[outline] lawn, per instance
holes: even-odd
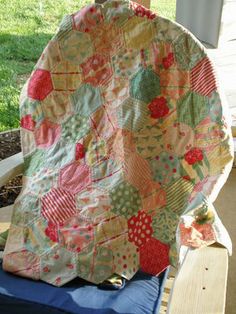
[[[0,3],[0,131],[19,127],[18,101],[20,91],[25,81],[29,75],[47,43],[55,32],[60,21],[63,15],[77,11],[83,6],[92,1],[86,0],[20,0],[1,0]],[[173,20],[175,16],[175,4],[176,0],[152,0],[152,4],[151,8],[159,14]]]

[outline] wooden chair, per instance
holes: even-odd
[[[163,296],[162,306],[160,312],[174,314],[207,314],[212,313],[217,314],[224,313],[226,296],[226,288],[228,268],[228,254],[226,248],[216,245],[196,250],[189,250],[182,265],[173,279],[173,272],[170,273]],[[14,177],[21,174],[23,170],[23,157],[21,152],[0,162],[0,186],[2,186]],[[0,233],[9,227],[10,221],[10,217],[12,206],[7,206],[9,207],[0,209]],[[150,8],[150,0],[139,0],[138,2]],[[102,0],[97,0],[97,2],[105,2]]]

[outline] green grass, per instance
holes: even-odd
[[[55,32],[62,18],[65,14],[72,13],[78,10],[86,4],[92,2],[88,0],[11,0],[1,0],[0,3],[0,131],[19,127],[19,121],[18,104],[20,91],[26,79],[32,70],[47,43]],[[151,8],[160,15],[172,19],[175,17],[175,4],[176,0],[152,0],[152,4]]]

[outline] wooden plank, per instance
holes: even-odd
[[[5,231],[9,228],[12,214],[13,209],[13,205],[11,205],[6,207],[0,208],[0,233],[4,232]]]
[[[22,153],[18,153],[18,154],[12,156],[1,161],[0,162],[0,187],[7,183],[9,180],[22,173],[23,171],[23,157]]]
[[[166,280],[165,287],[164,289],[169,290],[171,290],[174,282],[174,278],[169,278]]]
[[[11,206],[5,206],[7,207],[0,208],[0,233],[1,233],[7,230],[10,226],[12,213],[13,209],[13,205],[9,205]]]
[[[224,313],[226,293],[226,287],[228,267],[228,254],[226,249],[221,247],[207,247],[201,249],[189,251],[181,268],[176,277],[168,306],[167,313],[172,314],[210,314],[208,313],[220,314]]]

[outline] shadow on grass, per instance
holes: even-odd
[[[0,131],[6,130],[19,127],[19,97],[20,91],[25,81],[23,78],[27,78],[44,49],[47,44],[52,37],[52,34],[40,33],[33,34],[24,36],[20,35],[4,34],[0,34]]]
[[[0,59],[7,61],[7,60],[24,61],[31,61],[36,62],[40,56],[44,48],[50,39],[52,38],[53,34],[41,33],[33,33],[35,34],[25,35],[26,36],[21,35],[5,34],[0,34]]]

